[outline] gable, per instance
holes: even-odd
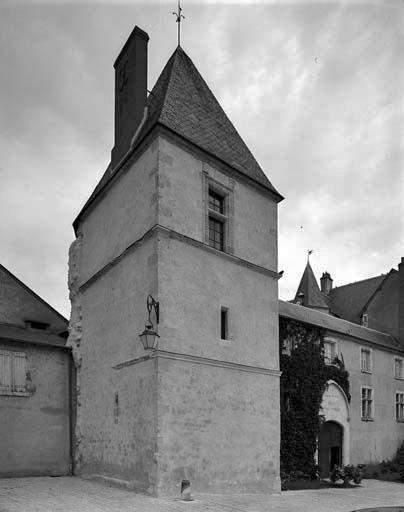
[[[0,264],[0,323],[19,325],[25,328],[25,321],[28,320],[50,324],[49,331],[58,332],[67,330],[68,324],[67,320],[36,294],[4,267]]]

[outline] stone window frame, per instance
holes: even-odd
[[[360,368],[362,373],[373,373],[373,351],[371,348],[362,346],[361,348],[360,346]],[[363,353],[368,353],[369,355],[369,364],[367,367],[364,363],[364,360],[362,356]]]
[[[394,378],[398,380],[404,380],[404,358],[398,356],[394,356],[394,371],[393,369],[394,374]],[[400,361],[401,365],[401,373],[399,376],[397,373],[397,367],[396,362],[399,361]]]
[[[0,395],[23,396],[30,396],[30,394],[27,390],[26,385],[27,355],[27,353],[13,350],[0,349]]]
[[[366,311],[364,314],[363,312],[362,319],[362,326],[368,328],[369,321],[368,314]]]
[[[404,421],[404,391],[400,390],[396,390],[395,395],[395,418],[397,422],[399,422],[403,423]]]
[[[374,399],[374,390],[372,387],[368,386],[361,386],[361,409],[360,407],[361,415],[361,420],[364,421],[374,421],[375,414]],[[364,402],[366,402],[371,405],[370,406],[370,414],[364,414]],[[364,395],[363,391],[365,390],[370,391],[370,396],[365,398],[364,399]]]
[[[226,253],[233,254],[234,249],[233,236],[234,214],[234,187],[229,186],[211,177],[206,170],[202,172],[203,181],[202,185],[203,193],[203,224],[204,242],[209,246],[209,217],[217,218],[220,215],[220,219],[223,224],[223,252],[216,248],[215,250]],[[223,198],[223,215],[209,208],[209,191],[211,190]]]

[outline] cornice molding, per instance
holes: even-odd
[[[195,364],[219,367],[237,371],[275,376],[279,378],[281,375],[281,371],[275,369],[242,364],[229,361],[215,359],[194,355],[162,350],[157,349],[146,355],[116,364],[111,368],[118,370],[144,362],[153,359],[166,359],[191,363]]]
[[[131,244],[118,255],[96,272],[79,286],[79,290],[82,291],[92,284],[117,264],[127,255],[140,246],[155,233],[188,244],[225,259],[235,264],[242,266],[251,270],[268,276],[278,280],[281,276],[276,271],[260,266],[238,257],[232,254],[217,250],[211,247],[205,243],[179,233],[169,228],[156,224],[140,238]]]

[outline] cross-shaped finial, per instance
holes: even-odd
[[[307,262],[309,262],[310,255],[311,255],[313,251],[312,249],[308,249],[307,252]]]
[[[176,12],[171,13],[176,16],[176,23],[178,23],[178,46],[180,46],[181,30],[180,32],[181,23],[181,19],[185,19],[185,17],[181,14],[182,10],[180,3],[180,0],[178,0],[178,11]]]

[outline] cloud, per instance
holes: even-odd
[[[315,271],[329,270],[338,284],[384,272],[398,263],[403,247],[403,96],[404,10],[397,3],[259,2],[247,5],[186,2],[181,42],[272,182],[286,198],[280,206],[280,268],[286,271],[280,285],[282,298],[293,297],[305,264],[307,248],[314,248],[312,261]],[[106,168],[113,139],[114,60],[135,23],[149,32],[149,90],[176,46],[176,24],[167,1],[123,4],[93,1],[84,6],[74,2],[62,3],[14,2],[0,6],[0,56],[3,73],[0,100],[0,151],[2,155],[0,202],[3,221],[0,232],[3,242],[1,262],[64,314],[69,312],[66,283],[67,249],[73,237],[72,222]]]

